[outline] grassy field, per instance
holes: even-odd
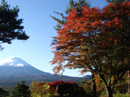
[[[130,97],[130,94],[114,94],[113,97]],[[102,97],[108,97],[105,95],[101,95],[103,96],[99,96]]]
[[[113,97],[130,97],[130,94],[113,94]],[[93,96],[86,96],[88,95],[84,96],[79,95],[81,96],[78,95],[74,97],[95,97]],[[103,95],[97,96],[100,97],[107,97],[106,94],[101,94]],[[56,94],[52,97],[62,97],[60,96],[57,94]],[[61,96],[64,97],[72,97],[69,95],[63,95],[65,96]]]

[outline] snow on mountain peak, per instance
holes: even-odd
[[[20,58],[18,57],[13,56],[11,57],[0,61],[0,66],[12,66],[17,67],[30,66],[29,64]]]

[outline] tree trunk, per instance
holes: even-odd
[[[94,92],[94,96],[97,97],[96,88],[95,78],[95,74],[92,74],[92,78],[91,76],[92,80],[92,89]]]
[[[113,93],[116,82],[112,84],[110,84],[108,85],[104,77],[104,75],[100,75],[100,77],[104,83],[106,89],[107,97],[113,97]]]
[[[128,94],[130,94],[130,80],[128,79]],[[128,77],[129,79],[130,77],[130,71],[128,71]]]
[[[113,97],[113,90],[109,87],[106,89],[107,93],[107,97]]]

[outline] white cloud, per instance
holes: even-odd
[[[0,66],[1,66],[6,63],[10,63],[15,61],[11,59],[13,58],[7,58],[7,59],[0,61]]]
[[[20,63],[14,66],[20,67],[23,67],[24,65]]]
[[[11,63],[8,65],[11,66],[15,64]]]
[[[19,58],[14,56],[9,58],[8,58],[1,61],[0,62],[0,66],[12,66],[21,67],[26,66],[23,64],[28,64]]]

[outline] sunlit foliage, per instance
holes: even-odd
[[[108,97],[112,97],[113,92],[115,85],[119,79],[123,77],[123,76],[129,68],[130,48],[130,32],[129,34],[130,28],[130,2],[124,2],[126,3],[118,4],[113,4],[111,3],[104,7],[104,8],[100,9],[97,7],[89,8],[85,6],[81,8],[83,9],[82,14],[80,17],[77,15],[77,11],[76,9],[72,9],[67,18],[67,20],[64,25],[57,33],[58,34],[52,44],[52,49],[54,50],[53,52],[55,56],[51,62],[54,67],[53,72],[58,73],[66,68],[73,69],[78,68],[82,69],[81,74],[85,73],[89,71],[93,73],[98,75],[103,81],[105,85],[108,95]]]

